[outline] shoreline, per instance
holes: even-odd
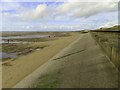
[[[74,33],[71,36],[67,37],[62,37],[56,40],[51,41],[43,42],[41,43],[47,44],[51,45],[50,46],[45,48],[45,49],[38,51],[33,52],[27,55],[19,57],[19,58],[9,64],[13,65],[11,66],[3,66],[3,75],[2,73],[3,77],[2,76],[3,80],[3,88],[10,88],[12,87],[25,77],[42,65],[55,55],[59,52],[64,48],[67,46],[79,37],[80,34]],[[42,44],[40,43],[35,43],[39,45],[40,44]]]

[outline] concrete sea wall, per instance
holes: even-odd
[[[111,46],[107,40],[106,40],[104,43],[103,38],[97,37],[100,35],[98,34],[102,32],[90,32],[93,37],[98,44],[99,44],[102,49],[106,54],[112,62],[116,67],[119,71],[120,69],[120,59],[119,61],[120,57],[120,53],[119,40],[116,44],[115,42],[116,46],[112,45]],[[116,40],[118,39],[117,37]],[[110,39],[109,37],[108,39]],[[106,35],[107,35],[107,34],[106,33]]]

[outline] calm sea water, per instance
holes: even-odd
[[[7,43],[9,42],[4,39],[18,39],[31,38],[48,38],[50,36],[48,35],[27,35],[25,36],[12,36],[4,37],[0,37],[1,41],[0,39],[0,43]],[[11,41],[8,43],[27,43],[29,42],[16,41]]]
[[[26,35],[24,36],[12,36],[4,37],[0,37],[0,38],[5,39],[14,39],[27,38],[42,38],[49,37],[49,35]]]

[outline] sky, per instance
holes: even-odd
[[[85,0],[84,1],[82,0],[1,0],[0,5],[0,20],[1,18],[0,27],[1,25],[0,30],[5,31],[49,31],[70,31],[87,30],[91,30],[96,29],[102,27],[111,27],[118,24],[118,1],[116,0],[105,0],[101,2],[102,1],[96,0],[90,0],[89,2]]]

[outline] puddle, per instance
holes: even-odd
[[[0,52],[0,59],[12,58],[16,58],[17,57],[17,53],[10,53]]]
[[[40,48],[34,49],[30,48],[32,49],[25,49],[24,51],[20,52],[10,53],[0,52],[0,59],[4,59],[13,58],[13,59],[19,57],[17,56],[25,55],[32,52],[32,51],[37,50],[38,51],[42,49]]]

